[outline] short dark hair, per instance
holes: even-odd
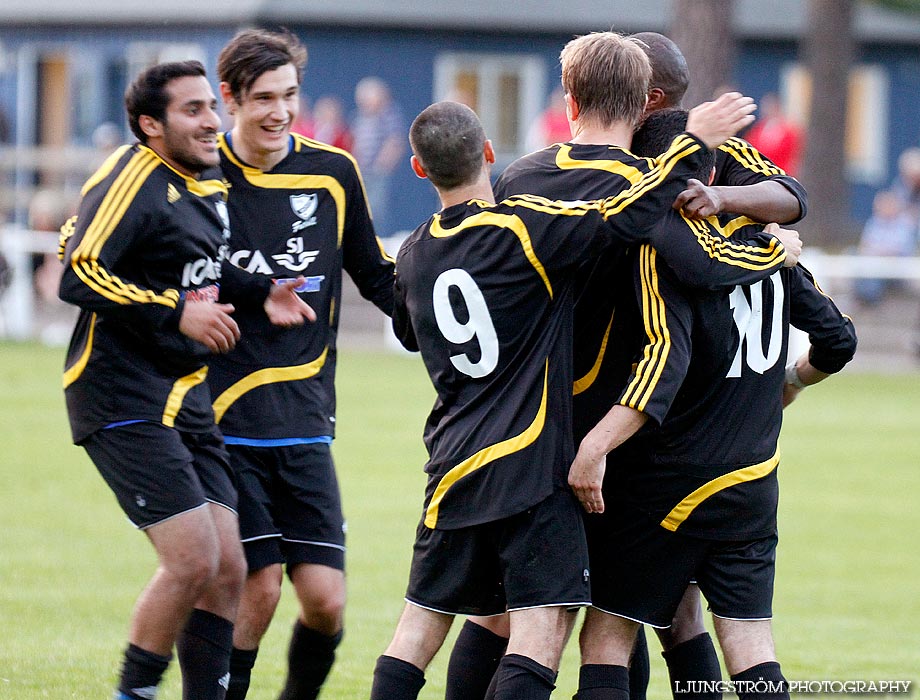
[[[635,39],[640,40],[650,61],[652,72],[649,88],[659,88],[665,94],[667,107],[680,107],[683,98],[689,85],[690,76],[686,60],[679,48],[672,40],[661,34],[654,32],[644,32],[631,35]]]
[[[302,82],[304,68],[307,61],[307,49],[293,33],[288,30],[271,31],[262,29],[249,29],[238,32],[221,51],[218,58],[217,69],[219,80],[228,84],[230,92],[237,101],[241,101],[258,78],[266,72],[277,69],[291,63],[296,69],[298,85]]]
[[[630,149],[635,155],[653,158],[665,152],[669,147],[675,136],[685,131],[689,112],[679,108],[671,108],[658,110],[649,114],[634,135]],[[708,183],[711,170],[715,163],[715,155],[713,151],[707,151],[699,170],[690,176],[700,180],[705,184]]]
[[[139,120],[142,115],[146,115],[160,122],[165,122],[166,114],[170,99],[166,86],[174,80],[184,77],[206,76],[205,68],[198,60],[163,63],[152,66],[138,75],[125,92],[125,106],[131,130],[141,143],[147,144],[147,136],[139,125]]]
[[[473,182],[482,167],[484,155],[483,150],[486,140],[485,132],[476,113],[467,106],[457,102],[443,101],[429,106],[416,117],[409,130],[409,139],[414,153],[431,181],[437,188],[448,190]]]

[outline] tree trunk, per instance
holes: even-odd
[[[673,22],[669,37],[679,46],[687,61],[690,73],[690,84],[683,102],[683,107],[690,108],[702,102],[711,100],[718,89],[731,84],[735,53],[733,26],[734,0],[674,0]]]
[[[857,233],[850,215],[850,188],[846,178],[845,123],[848,77],[854,50],[853,26],[854,0],[809,0],[807,23],[800,50],[811,77],[811,102],[801,180],[808,192],[809,202],[808,216],[799,226],[809,244],[837,248],[851,243]]]

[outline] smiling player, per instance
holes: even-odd
[[[218,63],[221,95],[235,121],[232,129],[220,137],[221,167],[230,185],[229,208],[233,231],[231,260],[245,269],[282,278],[306,277],[298,291],[316,310],[319,320],[306,332],[274,330],[254,315],[241,314],[238,319],[244,338],[234,352],[213,364],[208,377],[215,397],[214,410],[229,449],[240,492],[240,528],[249,569],[235,632],[228,700],[241,700],[246,694],[260,641],[270,623],[279,600],[284,563],[301,606],[289,649],[289,671],[282,698],[292,700],[315,698],[331,667],[341,635],[345,597],[344,560],[344,523],[330,445],[334,436],[336,341],[343,269],[349,273],[363,295],[389,315],[392,309],[393,263],[384,254],[374,232],[362,182],[353,158],[343,151],[290,132],[298,113],[300,84],[307,51],[292,34],[247,29],[236,36],[221,52]]]

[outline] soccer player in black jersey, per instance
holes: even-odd
[[[766,280],[728,290],[691,290],[680,283],[670,266],[648,245],[632,255],[636,294],[632,305],[623,300],[618,309],[626,328],[617,337],[624,389],[616,405],[583,439],[569,478],[590,516],[587,524],[593,565],[593,605],[581,634],[582,651],[599,683],[578,692],[579,700],[628,697],[626,667],[639,623],[669,627],[689,580],[695,577],[707,598],[728,669],[740,698],[789,696],[776,658],[770,625],[776,541],[778,439],[784,407],[800,389],[842,369],[855,353],[856,337],[852,325],[801,266],[781,270]],[[670,110],[650,115],[634,142],[637,152],[656,153],[683,125],[686,112]],[[811,349],[785,369],[790,324],[809,333]],[[705,228],[731,235],[739,220],[707,218]],[[608,479],[602,478],[609,458]],[[634,328],[631,348],[628,327]]]
[[[573,138],[565,144],[556,144],[518,159],[504,171],[495,184],[496,197],[525,193],[565,199],[594,199],[632,175],[637,159],[628,152],[632,131],[610,129],[619,96],[611,88],[608,48],[603,40],[614,41],[609,33],[573,40],[561,53],[563,84],[577,116],[581,103],[600,107],[601,119],[576,118],[573,122]],[[621,389],[605,352],[615,332],[613,322],[616,299],[623,294],[631,295],[631,278],[620,269],[622,251],[612,250],[582,268],[576,291],[574,333],[575,344],[574,431],[577,442],[604,415]],[[507,619],[472,619],[464,626],[453,649],[448,675],[448,700],[479,700],[508,638]],[[756,156],[741,159],[749,168],[743,178],[736,167],[726,167],[726,175],[739,184],[760,183],[753,187],[728,188],[732,193],[741,188],[752,193],[732,196],[737,204],[743,201],[752,206],[752,214],[771,215],[783,222],[805,211],[805,193],[799,184]],[[667,662],[679,679],[684,678],[682,667],[693,666],[696,678],[720,678],[718,659],[704,626],[697,596],[690,594],[672,633],[663,631]],[[651,85],[663,84],[664,88],[649,88],[645,110],[660,105],[662,95],[679,99],[686,87],[686,65],[677,47],[663,36],[637,35],[650,43],[639,43],[651,61],[652,73]],[[743,278],[733,275],[744,268],[727,256],[724,265],[711,270],[707,276],[672,258],[679,273],[691,284],[738,284]],[[633,698],[642,698],[648,681],[648,662],[644,634],[631,667]],[[626,287],[616,287],[611,280],[626,279]],[[661,37],[662,45],[651,41],[648,36]],[[721,148],[738,141],[732,137]],[[727,164],[739,164],[734,157]]]
[[[674,207],[690,217],[698,218],[726,212],[746,215],[761,222],[795,223],[806,215],[807,193],[796,179],[788,175],[743,139],[734,136],[716,150],[716,175],[710,180],[691,179],[686,190],[675,200]],[[721,672],[712,642],[704,626],[698,591],[695,585],[691,585],[670,628],[656,630],[673,684],[686,678],[721,680]],[[666,36],[652,31],[631,35],[641,41],[653,67],[646,109],[647,115],[661,109],[680,107],[689,82],[689,70],[680,49]],[[641,629],[637,641],[637,652],[630,670],[632,700],[640,700],[645,694],[632,681],[637,680],[636,661],[645,646],[645,636]],[[684,693],[683,700],[693,700]]]
[[[807,204],[806,194],[800,183],[777,166],[741,138],[732,137],[716,150],[716,176],[711,183],[693,179],[673,204],[692,217],[704,217],[723,212],[742,213],[761,222],[794,223],[805,216]],[[689,82],[689,71],[685,60],[678,46],[666,36],[653,32],[642,32],[631,36],[641,41],[653,68],[648,94],[646,112],[651,113],[659,109],[680,107]]]
[[[511,640],[493,681],[495,698],[548,698],[562,648],[573,619],[566,609],[584,602],[587,582],[580,519],[571,512],[572,498],[558,470],[572,450],[570,409],[572,284],[577,266],[595,252],[604,239],[591,235],[603,221],[614,242],[626,243],[650,236],[655,217],[683,187],[688,158],[697,150],[680,137],[662,157],[609,191],[613,196],[601,202],[554,202],[525,194],[495,205],[489,179],[492,150],[473,111],[457,103],[439,103],[421,112],[410,131],[415,173],[433,180],[444,208],[407,238],[398,257],[394,329],[406,348],[419,349],[439,396],[425,429],[429,478],[424,515],[418,529],[406,605],[392,641],[376,666],[371,698],[415,698],[424,682],[424,670],[440,646],[455,614],[496,614],[511,611]],[[708,143],[718,143],[745,119],[747,99],[735,94],[700,108],[698,120],[690,128]],[[639,93],[622,118],[633,123],[641,113],[649,66],[636,44],[622,40],[621,60],[628,94]],[[687,256],[709,257],[691,230],[659,242],[666,247],[688,238]],[[781,263],[786,254],[773,238],[762,253]]]
[[[223,699],[227,681],[233,622],[246,569],[238,534],[235,481],[214,418],[205,377],[210,354],[228,352],[241,337],[231,314],[236,309],[262,309],[274,323],[294,326],[313,314],[292,289],[297,283],[273,285],[268,277],[250,275],[225,264],[229,233],[223,182],[199,178],[202,172],[218,164],[216,99],[199,62],[159,64],[139,75],[125,96],[130,126],[140,143],[118,149],[85,184],[78,214],[62,230],[61,256],[65,265],[59,296],[82,308],[67,353],[64,386],[73,439],[87,451],[133,524],[145,532],[157,552],[158,568],[135,606],[116,697],[120,700],[153,700],[175,644],[181,666],[184,698]]]
[[[317,311],[318,321],[303,329],[271,329],[260,316],[244,312],[236,315],[243,335],[234,351],[213,361],[208,378],[214,397],[214,410],[239,480],[240,528],[249,569],[235,629],[228,700],[244,699],[260,642],[277,609],[285,564],[300,606],[289,645],[287,678],[280,697],[284,700],[315,699],[333,663],[342,632],[345,597],[345,533],[339,490],[330,448],[335,432],[335,396],[336,344],[344,269],[362,294],[389,316],[392,308],[394,262],[385,255],[374,232],[362,182],[354,159],[342,150],[289,132],[297,114],[306,50],[291,33],[245,30],[232,39],[219,55],[218,66],[221,94],[235,125],[219,138],[222,171],[230,186],[228,205],[232,231],[230,260],[248,270],[283,277],[306,276],[298,291]]]

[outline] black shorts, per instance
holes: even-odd
[[[99,430],[88,436],[81,444],[114,494],[129,520],[139,529],[144,529],[170,518],[212,502],[236,511],[237,505],[236,485],[221,434],[216,428],[207,433],[185,433],[149,420]]]
[[[301,563],[321,564],[344,571],[345,563],[345,527],[338,484],[329,444],[314,443],[279,447],[257,447],[231,444],[227,446],[239,489],[239,511],[241,535],[250,572],[277,563],[286,563],[288,568]]]
[[[424,608],[450,614],[492,615],[511,610],[551,606],[583,606],[589,604],[590,594],[587,552],[579,504],[569,489],[558,491],[524,512],[499,520],[469,527],[450,530],[430,529],[422,522],[418,525],[406,601]]]
[[[669,627],[686,588],[691,581],[696,582],[714,615],[727,619],[758,620],[771,618],[777,538],[775,533],[764,537],[735,541],[704,539],[666,530],[655,519],[633,506],[618,502],[609,504],[604,514],[587,516],[587,529],[592,575],[592,598],[594,607],[602,611],[660,628]]]

